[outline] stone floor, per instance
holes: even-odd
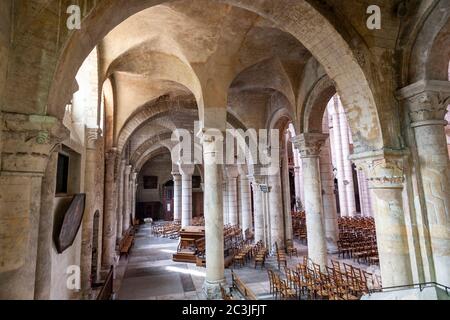
[[[178,240],[155,237],[151,235],[151,226],[145,225],[140,228],[136,235],[134,246],[131,250],[129,257],[122,257],[116,269],[116,277],[114,285],[115,299],[122,300],[201,300],[206,299],[201,289],[205,278],[205,269],[192,264],[173,262],[172,255],[177,251]],[[272,295],[269,292],[269,283],[266,268],[278,269],[275,257],[269,257],[266,261],[266,266],[263,270],[259,267],[255,270],[251,263],[244,267],[238,267],[233,270],[241,279],[261,300],[272,299]],[[288,266],[294,266],[301,261],[301,257],[307,253],[307,248],[299,243],[295,243],[299,252],[299,257],[288,258]],[[231,269],[226,269],[227,284],[231,284]],[[356,265],[352,260],[344,260],[341,261]],[[378,268],[375,268],[374,272],[379,272]],[[330,258],[337,259],[336,255]]]

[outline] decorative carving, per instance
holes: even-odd
[[[318,157],[322,148],[328,137],[328,134],[308,133],[303,134],[293,138],[293,142],[295,146],[299,151],[302,158],[314,157]]]
[[[43,144],[48,144],[50,141],[50,136],[48,131],[39,131],[36,137],[36,141],[37,143],[42,145]]]
[[[413,96],[408,99],[409,114],[413,123],[417,122],[428,121],[442,121],[445,126],[444,120],[447,112],[447,107],[450,103],[450,94],[445,94],[438,92],[426,91]]]
[[[96,143],[100,136],[101,136],[102,132],[100,128],[86,128],[86,148],[91,150],[95,150],[96,148]]]
[[[381,157],[369,157],[364,159],[356,160],[355,161],[357,168],[366,172],[371,189],[378,189],[403,188],[404,178],[404,159],[402,154],[392,155],[383,154]]]

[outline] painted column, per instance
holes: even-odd
[[[116,221],[117,217],[116,212],[116,182],[114,178],[115,162],[117,161],[118,155],[117,149],[112,149],[106,153],[105,158],[106,165],[105,166],[105,207],[103,231],[103,238],[102,265],[103,269],[109,269],[114,263],[114,259],[116,255],[115,251],[116,235]]]
[[[361,156],[355,155],[352,158],[356,160],[357,165],[365,170],[369,179],[369,187],[374,198],[375,202],[375,218],[378,249],[379,253],[381,274],[384,287],[400,286],[412,284],[411,260],[410,260],[402,194],[404,182],[403,161],[404,154],[400,151],[396,152],[392,152]]]
[[[332,169],[332,164],[330,152],[331,150],[330,139],[327,139],[320,153],[320,171],[322,192],[323,206],[324,219],[327,249],[329,253],[333,253],[337,252],[337,242],[339,239],[339,233],[337,219],[337,213],[335,196],[334,191],[334,177]],[[325,118],[323,129],[323,133],[328,134],[328,115]]]
[[[243,235],[245,238],[245,231],[248,230],[253,233],[252,205],[250,181],[248,177],[248,170],[245,165],[241,165],[239,168],[240,177],[239,175],[241,201],[242,215],[242,221],[241,225],[242,227]]]
[[[428,225],[430,233],[433,261],[435,270],[436,282],[450,287],[450,176],[450,170],[445,129],[447,123],[445,117],[450,99],[450,83],[442,81],[421,81],[400,90],[401,97],[405,99],[411,121],[411,126],[414,131],[426,206]]]
[[[124,196],[124,202],[122,214],[123,223],[122,234],[126,234],[125,233],[130,227],[130,216],[131,212],[130,211],[131,193],[130,178],[132,169],[132,165],[128,165],[125,167],[124,174],[124,188],[123,192]]]
[[[174,184],[174,221],[176,222],[180,222],[181,224],[182,218],[182,184],[181,175],[179,172],[173,171],[175,172],[172,172]]]
[[[327,264],[327,250],[325,233],[322,194],[322,188],[321,183],[319,158],[320,150],[328,137],[328,135],[320,134],[307,133],[296,137],[294,141],[301,154],[304,172],[305,204],[308,241],[308,256],[313,262],[320,265],[324,271]]]
[[[217,130],[208,130],[200,133],[203,147],[204,161],[204,181],[205,187],[204,200],[206,251],[206,278],[203,287],[207,299],[221,299],[221,292],[220,287],[226,287],[226,280],[224,270],[224,249],[223,214],[223,199],[222,190],[223,172],[221,154],[223,140],[221,132]]]
[[[101,133],[100,129],[96,128],[86,128],[86,154],[84,191],[86,195],[85,206],[85,210],[82,222],[82,229],[81,256],[80,262],[81,266],[81,286],[82,294],[84,299],[90,299],[92,292],[91,274],[92,266],[93,227],[94,216],[96,208],[96,186],[98,182],[96,179],[98,167],[97,158],[97,153],[99,150],[97,147],[97,142]]]
[[[237,189],[237,178],[239,174],[237,166],[231,165],[226,167],[227,180],[228,198],[229,224],[236,226],[239,224],[238,214]]]
[[[340,127],[341,123],[340,121],[340,117],[338,113],[339,107],[339,101],[336,95],[334,98],[334,103],[329,105],[328,111],[332,118],[333,126],[334,152],[337,174],[339,198],[340,215],[344,217],[348,215],[348,211],[346,191],[345,183],[344,166],[342,148],[341,131]]]
[[[268,200],[269,208],[268,217],[270,221],[270,236],[271,242],[270,244],[272,249],[275,250],[275,242],[281,250],[285,248],[284,227],[284,220],[282,198],[282,190],[280,172],[279,166],[276,172],[274,172],[268,176],[268,183],[270,190],[268,195],[269,201]],[[279,150],[272,150],[272,152],[279,152]]]
[[[195,165],[184,164],[180,164],[179,169],[182,176],[182,228],[192,225],[192,176],[195,169]]]

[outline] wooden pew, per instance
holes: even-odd
[[[242,295],[245,299],[246,300],[258,300],[256,296],[240,279],[234,272],[233,270],[232,272],[232,282],[233,288],[237,289]]]
[[[113,266],[111,266],[110,270],[102,287],[98,295],[96,300],[111,300],[113,295]]]
[[[126,233],[119,243],[119,251],[120,255],[128,255],[134,242],[134,235],[133,230],[131,227]]]

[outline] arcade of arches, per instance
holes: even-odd
[[[266,0],[129,0],[125,1],[1,0],[0,5],[0,289],[0,299],[95,299],[98,287],[113,269],[118,298],[127,297],[123,290],[163,288],[170,279],[161,270],[180,271],[181,283],[170,294],[196,293],[185,298],[221,299],[230,285],[230,263],[248,286],[259,276],[255,292],[270,295],[271,270],[295,290],[289,270],[310,271],[338,286],[335,263],[351,264],[354,270],[369,270],[384,288],[430,282],[450,287],[450,133],[449,120],[450,3],[445,0],[414,1]],[[258,163],[222,164],[217,160],[223,146],[212,132],[225,132],[229,129],[252,130],[278,130],[278,139],[268,139],[270,154],[280,161],[270,169]],[[157,258],[165,252],[178,251],[184,242],[174,239],[194,225],[203,233],[203,251],[198,240],[195,244],[204,255],[206,266],[172,261],[172,254]],[[177,143],[172,136],[177,128],[191,134],[198,160],[190,164],[173,158]],[[80,29],[67,29],[67,9],[74,1],[80,6]],[[369,30],[367,8],[374,3],[381,8],[381,30]],[[67,268],[80,267],[80,289],[75,291],[67,285]],[[251,247],[255,253],[250,264],[239,268],[238,253]],[[288,269],[275,265],[296,247],[300,257],[287,258]],[[262,250],[266,264],[255,274],[253,261]],[[318,297],[314,283],[301,298]],[[338,288],[325,297],[345,298]],[[75,199],[84,199],[84,211],[74,206]],[[239,150],[233,148],[226,156],[235,159]],[[303,262],[322,271],[298,267]],[[151,282],[144,277],[159,272]],[[371,248],[357,246],[359,240]]]

